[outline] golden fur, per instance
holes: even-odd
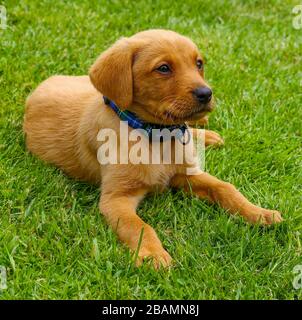
[[[269,224],[283,220],[279,212],[267,210],[252,204],[232,185],[201,171],[198,175],[187,175],[186,170],[188,165],[164,164],[132,164],[100,165],[97,159],[97,151],[100,145],[96,138],[100,128],[110,128],[119,133],[119,119],[115,113],[103,103],[102,94],[107,96],[123,109],[131,110],[145,121],[164,124],[181,123],[185,121],[195,122],[201,119],[206,122],[206,114],[214,108],[211,101],[203,111],[197,111],[199,106],[191,91],[198,86],[208,86],[204,79],[203,71],[196,68],[196,59],[202,59],[196,45],[187,38],[171,31],[161,30],[148,30],[118,41],[110,48],[100,55],[90,70],[89,76],[53,76],[40,84],[27,100],[24,127],[28,149],[42,159],[57,166],[73,177],[101,185],[100,209],[108,222],[118,235],[120,239],[132,249],[136,250],[141,235],[141,243],[138,254],[139,264],[145,257],[151,257],[155,267],[171,265],[171,257],[163,247],[153,228],[140,219],[136,213],[136,207],[146,194],[155,190],[163,190],[167,187],[181,188],[211,202],[216,202],[232,214],[240,213],[248,222]],[[205,130],[206,145],[224,143],[219,135],[212,131]],[[167,76],[156,71],[163,62],[172,66],[173,72]]]

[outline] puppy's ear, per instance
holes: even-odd
[[[92,66],[89,73],[90,79],[96,89],[111,100],[115,102],[121,109],[125,109],[131,105],[133,96],[133,86],[132,65],[134,50],[127,38],[123,38],[118,41],[111,47],[100,55],[96,61]]]

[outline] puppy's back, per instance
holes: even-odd
[[[37,155],[43,160],[54,164],[59,167],[72,176],[82,179],[87,175],[84,171],[78,158],[80,145],[77,141],[81,118],[83,113],[88,106],[101,97],[91,83],[88,76],[53,76],[40,84],[32,94],[28,98],[26,102],[26,109],[24,123],[24,131],[26,135],[26,140],[27,148],[33,153]]]

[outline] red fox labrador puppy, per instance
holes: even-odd
[[[121,121],[127,120],[128,134],[139,128],[150,129],[159,128],[178,128],[183,135],[188,128],[185,123],[197,121],[205,117],[213,108],[212,92],[204,77],[204,66],[202,57],[197,47],[191,40],[172,31],[160,30],[149,30],[119,40],[111,47],[100,55],[91,68],[88,76],[53,76],[40,84],[27,100],[24,127],[28,149],[45,161],[54,164],[73,177],[99,184],[101,188],[99,208],[109,224],[115,231],[120,239],[132,250],[137,252],[139,265],[145,258],[151,258],[155,267],[171,265],[171,257],[163,247],[154,229],[143,221],[136,213],[137,206],[147,193],[157,190],[161,191],[168,187],[180,188],[199,197],[218,204],[231,214],[239,214],[251,223],[271,224],[283,221],[280,213],[262,208],[251,203],[230,183],[224,182],[199,169],[192,174],[187,168],[198,167],[198,161],[178,163],[172,159],[171,163],[126,163],[121,161],[122,156],[130,157],[130,148],[134,142],[128,135],[126,140],[130,147],[126,149],[121,140]],[[117,140],[110,146],[115,146],[120,153],[115,162],[100,163],[98,151],[102,143],[97,137],[101,129],[109,129],[116,133]],[[205,130],[205,145],[223,143],[219,135],[212,131]],[[154,141],[146,136],[141,147],[146,149],[151,148],[152,144],[165,144],[163,140]],[[169,145],[173,152],[182,139],[175,138]]]

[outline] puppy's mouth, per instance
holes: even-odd
[[[188,104],[178,105],[172,104],[160,112],[154,112],[150,110],[147,106],[143,108],[139,107],[140,108],[133,108],[130,110],[136,114],[144,121],[152,123],[156,123],[162,125],[170,125],[183,124],[188,121],[195,121],[201,119],[214,109],[214,106],[212,102],[202,105],[202,104],[195,106],[188,110]]]
[[[166,109],[163,113],[165,120],[171,121],[174,123],[182,123],[186,121],[196,120],[201,118],[213,110],[213,108],[212,104],[205,104],[207,105],[202,105],[195,109],[188,112],[178,112],[167,110]]]

